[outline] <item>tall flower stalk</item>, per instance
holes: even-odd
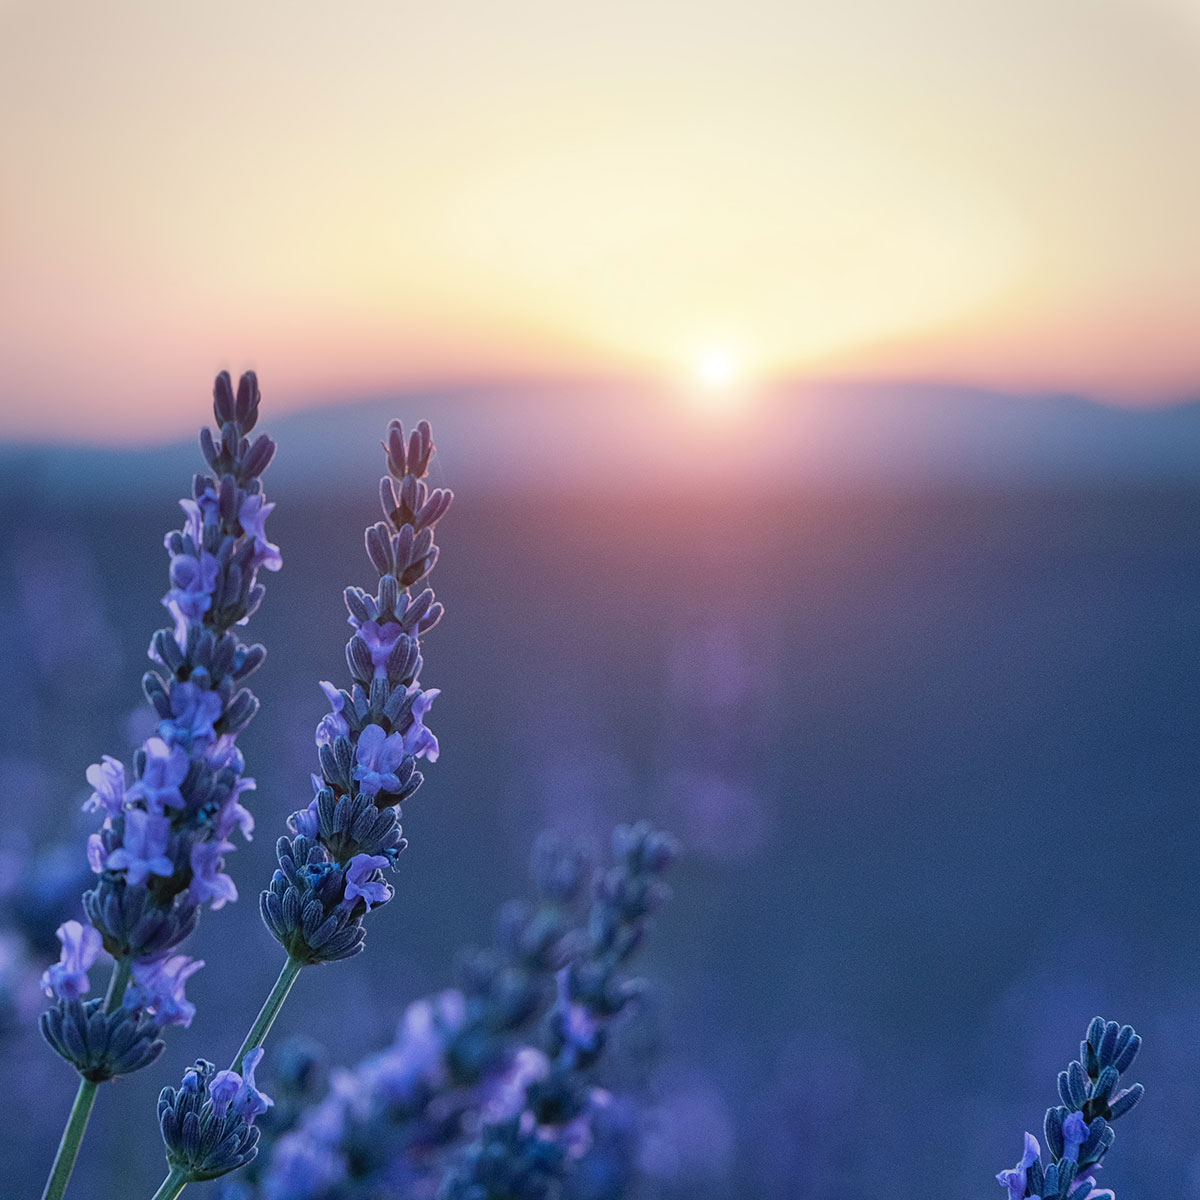
[[[166,535],[170,587],[163,600],[173,623],[153,635],[148,654],[154,666],[143,678],[144,691],[158,721],[156,732],[133,755],[131,776],[120,761],[107,755],[86,772],[93,791],[84,808],[100,817],[100,828],[88,838],[87,857],[96,880],[82,898],[86,923],[69,921],[59,928],[61,959],[44,973],[43,986],[52,1003],[39,1020],[44,1038],[82,1077],[42,1199],[59,1200],[65,1191],[100,1083],[149,1065],[161,1054],[163,1027],[190,1024],[195,1009],[185,996],[185,981],[204,964],[175,951],[195,928],[203,905],[218,909],[238,895],[223,867],[235,830],[249,840],[254,822],[239,797],[254,786],[234,741],[254,716],[259,703],[244,682],[264,662],[264,648],[242,643],[237,631],[258,608],[265,593],[257,572],[281,567],[279,549],[267,540],[264,523],[271,510],[258,479],[274,457],[275,444],[266,434],[249,439],[258,417],[260,394],[254,373],[243,374],[235,394],[229,374],[222,371],[214,386],[215,435],[205,428],[199,438],[210,473],[195,476],[192,497],[182,500],[184,527]],[[103,949],[115,962],[104,998],[90,998],[89,973]]]
[[[420,687],[421,637],[440,620],[443,610],[429,586],[416,590],[437,562],[434,528],[451,504],[452,493],[423,483],[434,447],[429,423],[422,422],[406,441],[400,422],[391,422],[384,445],[389,474],[380,481],[384,519],[365,530],[366,551],[380,578],[373,593],[352,586],[344,593],[353,632],[346,649],[350,688],[321,683],[332,710],[319,723],[315,736],[320,772],[312,776],[314,798],[288,819],[289,833],[276,843],[278,867],[259,904],[265,925],[287,953],[280,975],[227,1072],[199,1059],[179,1088],[164,1088],[157,1107],[169,1170],[154,1200],[174,1200],[189,1182],[218,1178],[252,1159],[259,1134],[253,1122],[273,1102],[255,1086],[254,1073],[265,1038],[302,968],[347,959],[364,949],[364,917],[393,898],[394,890],[385,878],[406,845],[400,829],[400,806],[422,783],[417,760],[436,761],[439,744],[423,722],[439,691]]]

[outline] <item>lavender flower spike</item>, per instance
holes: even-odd
[[[1039,1144],[1031,1134],[1025,1133],[1025,1153],[1015,1169],[1001,1171],[995,1178],[1009,1193],[1009,1200],[1069,1200],[1114,1200],[1112,1191],[1095,1188],[1095,1173],[1116,1138],[1110,1123],[1131,1110],[1144,1092],[1139,1083],[1117,1092],[1121,1074],[1131,1066],[1141,1041],[1130,1026],[1120,1026],[1097,1017],[1090,1023],[1077,1060],[1058,1076],[1058,1090],[1063,1104],[1046,1110],[1044,1129],[1049,1162],[1043,1165]]]
[[[399,805],[422,784],[417,760],[436,761],[439,744],[423,723],[439,690],[420,687],[421,639],[440,619],[443,610],[428,585],[417,590],[438,560],[433,528],[450,506],[451,492],[428,489],[423,481],[433,450],[432,431],[423,421],[406,440],[399,422],[392,422],[385,445],[389,474],[380,484],[385,520],[366,529],[366,549],[380,579],[373,594],[352,586],[344,593],[353,632],[345,653],[352,681],[347,689],[321,682],[331,709],[315,732],[321,774],[314,777],[315,799],[288,819],[292,836],[281,838],[277,846],[278,870],[260,902],[263,920],[294,961],[302,964],[333,961],[358,953],[364,941],[362,918],[391,899],[393,892],[376,873],[393,866],[405,843],[401,835]]]
[[[253,1116],[265,1111],[272,1101],[254,1087],[253,1069],[259,1058],[255,1057],[245,1078],[235,1072],[216,1072],[212,1063],[200,1059],[186,1072],[179,1088],[164,1087],[158,1102],[158,1119],[170,1169],[171,1190],[160,1193],[177,1196],[186,1182],[214,1179],[244,1165],[254,1157],[260,1131],[252,1125]],[[243,1115],[247,1111],[253,1115],[249,1120]]]
[[[255,374],[244,373],[235,391],[228,373],[221,372],[212,391],[217,433],[202,430],[199,442],[210,473],[194,476],[191,496],[182,500],[183,525],[165,536],[170,587],[161,599],[170,623],[152,636],[148,653],[153,668],[141,680],[158,728],[133,755],[129,786],[121,762],[107,755],[87,772],[93,793],[84,808],[103,816],[99,829],[87,838],[87,857],[95,882],[82,898],[87,925],[77,953],[46,973],[57,1000],[40,1018],[46,1041],[84,1077],[43,1200],[61,1200],[86,1123],[96,1083],[147,1065],[162,1051],[161,1027],[189,1023],[195,1008],[184,997],[183,984],[199,965],[172,951],[193,932],[203,903],[216,908],[237,897],[233,881],[220,871],[235,828],[248,838],[254,823],[238,797],[251,786],[234,740],[253,718],[259,704],[245,683],[266,658],[262,646],[243,644],[237,633],[264,598],[258,568],[279,569],[279,549],[267,540],[264,523],[273,506],[265,501],[260,476],[272,459],[275,445],[266,435],[248,436],[257,423],[260,397]],[[117,962],[104,1000],[81,1002],[77,993],[87,989],[86,971],[101,945]]]

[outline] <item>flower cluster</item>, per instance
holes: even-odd
[[[234,740],[254,716],[259,704],[244,682],[264,661],[263,647],[244,645],[235,631],[256,611],[265,593],[257,572],[280,569],[280,551],[266,539],[264,521],[274,506],[265,501],[259,477],[274,456],[274,442],[265,435],[247,437],[257,422],[260,395],[254,373],[243,374],[235,394],[227,372],[216,379],[213,408],[219,432],[201,431],[201,447],[211,473],[195,476],[192,498],[183,499],[184,527],[166,535],[170,587],[162,601],[172,622],[153,636],[148,654],[155,667],[144,676],[143,687],[157,719],[157,730],[133,756],[131,777],[119,760],[106,755],[86,773],[93,791],[83,808],[101,818],[100,829],[88,838],[87,857],[96,879],[83,898],[87,925],[71,920],[59,929],[62,957],[43,977],[44,990],[56,1001],[40,1022],[47,1041],[88,1079],[98,1080],[146,1065],[163,1048],[155,1034],[165,1025],[189,1025],[194,1011],[184,994],[185,981],[204,964],[171,952],[193,931],[203,905],[219,908],[238,895],[223,867],[235,829],[249,839],[254,821],[240,800],[253,785]],[[91,990],[88,974],[102,947],[119,962],[107,1002],[82,1000]]]
[[[309,1043],[285,1053],[279,1079],[280,1106],[263,1129],[270,1145],[249,1176],[226,1188],[225,1200],[351,1200],[385,1193],[418,1196],[532,1196],[572,1175],[597,1142],[613,1142],[628,1125],[629,1104],[593,1086],[589,1075],[614,1019],[638,990],[620,971],[641,939],[649,914],[668,894],[660,876],[676,853],[671,839],[641,824],[615,832],[615,860],[609,869],[596,873],[583,853],[543,837],[534,852],[535,903],[510,902],[500,912],[494,946],[466,955],[460,965],[460,986],[408,1006],[393,1045],[325,1081],[318,1052]]]
[[[288,819],[291,834],[276,843],[278,867],[259,901],[263,922],[288,953],[282,972],[230,1070],[209,1080],[199,1064],[179,1089],[165,1089],[160,1100],[160,1124],[170,1170],[164,1190],[234,1171],[255,1157],[258,1131],[252,1128],[254,1113],[242,1113],[242,1125],[229,1124],[240,1111],[238,1098],[223,1105],[222,1080],[250,1067],[248,1090],[236,1096],[253,1095],[252,1072],[263,1041],[301,968],[348,958],[364,947],[363,917],[392,898],[393,890],[383,877],[403,849],[399,805],[423,782],[415,761],[437,759],[439,744],[423,722],[438,691],[422,689],[417,679],[422,664],[419,637],[437,623],[443,611],[430,588],[410,593],[435,565],[434,527],[452,503],[449,490],[429,490],[423,482],[434,449],[430,427],[423,421],[406,441],[400,422],[392,422],[384,445],[389,472],[380,485],[386,520],[366,529],[366,550],[381,576],[374,595],[352,587],[344,593],[353,632],[345,653],[353,683],[349,691],[321,683],[332,710],[319,722],[315,737],[321,774],[312,776],[314,798]],[[161,968],[181,981],[192,966],[171,960]]]
[[[216,1071],[214,1065],[202,1059],[185,1073],[180,1088],[165,1087],[160,1095],[158,1105],[159,1124],[170,1165],[191,1180],[198,1181],[216,1178],[243,1165],[255,1156],[259,1133],[253,1122],[274,1103],[270,1097],[256,1088],[254,1074],[263,1052],[260,1047],[245,1055],[241,1074],[232,1070]]]
[[[1132,1028],[1095,1017],[1088,1027],[1078,1058],[1057,1078],[1061,1104],[1047,1110],[1043,1129],[1051,1162],[1043,1168],[1040,1143],[1027,1131],[1023,1153],[1016,1167],[999,1172],[996,1180],[1008,1190],[1009,1200],[1114,1200],[1111,1190],[1096,1188],[1096,1172],[1116,1137],[1110,1123],[1133,1109],[1145,1092],[1141,1084],[1120,1088],[1121,1076],[1132,1064],[1142,1041]]]
[[[661,876],[677,855],[675,840],[644,823],[616,829],[613,840],[614,864],[597,878],[581,950],[556,973],[556,1002],[549,1015],[545,1049],[532,1049],[514,1064],[513,1078],[483,1113],[482,1127],[444,1174],[437,1194],[438,1200],[549,1200],[592,1146],[594,1128],[603,1124],[615,1098],[593,1084],[589,1071],[604,1049],[613,1021],[640,991],[640,984],[625,977],[623,969],[643,940],[649,918],[670,893]]]
[[[380,483],[385,520],[366,529],[366,549],[380,576],[374,595],[352,586],[344,594],[353,633],[345,651],[352,683],[348,690],[321,682],[331,709],[316,729],[320,774],[313,774],[314,799],[288,819],[291,833],[277,842],[278,868],[260,903],[264,922],[294,962],[305,965],[341,960],[363,949],[365,914],[391,900],[393,890],[383,877],[404,847],[399,807],[423,782],[416,760],[436,761],[439,744],[424,723],[438,690],[423,690],[417,680],[422,664],[419,638],[438,622],[444,610],[427,585],[414,595],[412,589],[430,573],[438,557],[433,530],[451,504],[452,494],[444,489],[429,490],[423,481],[434,448],[430,426],[423,421],[406,441],[400,422],[391,423],[385,445],[389,474]]]

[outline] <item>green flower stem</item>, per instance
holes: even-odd
[[[304,964],[296,961],[289,955],[276,982],[254,1021],[231,1065],[230,1069],[240,1073],[245,1055],[251,1050],[261,1045],[274,1022]]]
[[[77,1092],[53,1162],[51,1172],[42,1195],[42,1200],[61,1200],[69,1182],[95,1100],[98,1083],[81,1078]],[[104,1011],[110,1014],[122,1003],[131,972],[132,962],[127,957],[116,961],[105,996]]]
[[[183,1168],[174,1165],[151,1200],[175,1200],[183,1190],[187,1182]]]
[[[240,1073],[245,1056],[251,1050],[261,1045],[276,1019],[303,965],[289,956],[286,961],[272,989],[254,1021],[231,1065],[230,1070]],[[169,1173],[151,1200],[176,1200],[189,1181],[184,1168],[172,1166]]]

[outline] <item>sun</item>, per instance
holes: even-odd
[[[747,367],[739,351],[729,344],[714,342],[693,352],[687,368],[688,383],[685,390],[688,405],[693,411],[713,417],[726,416],[750,403],[751,399]]]
[[[741,366],[735,354],[728,347],[712,346],[703,351],[695,362],[694,372],[697,383],[707,391],[713,393],[722,393],[731,391],[741,378]]]

